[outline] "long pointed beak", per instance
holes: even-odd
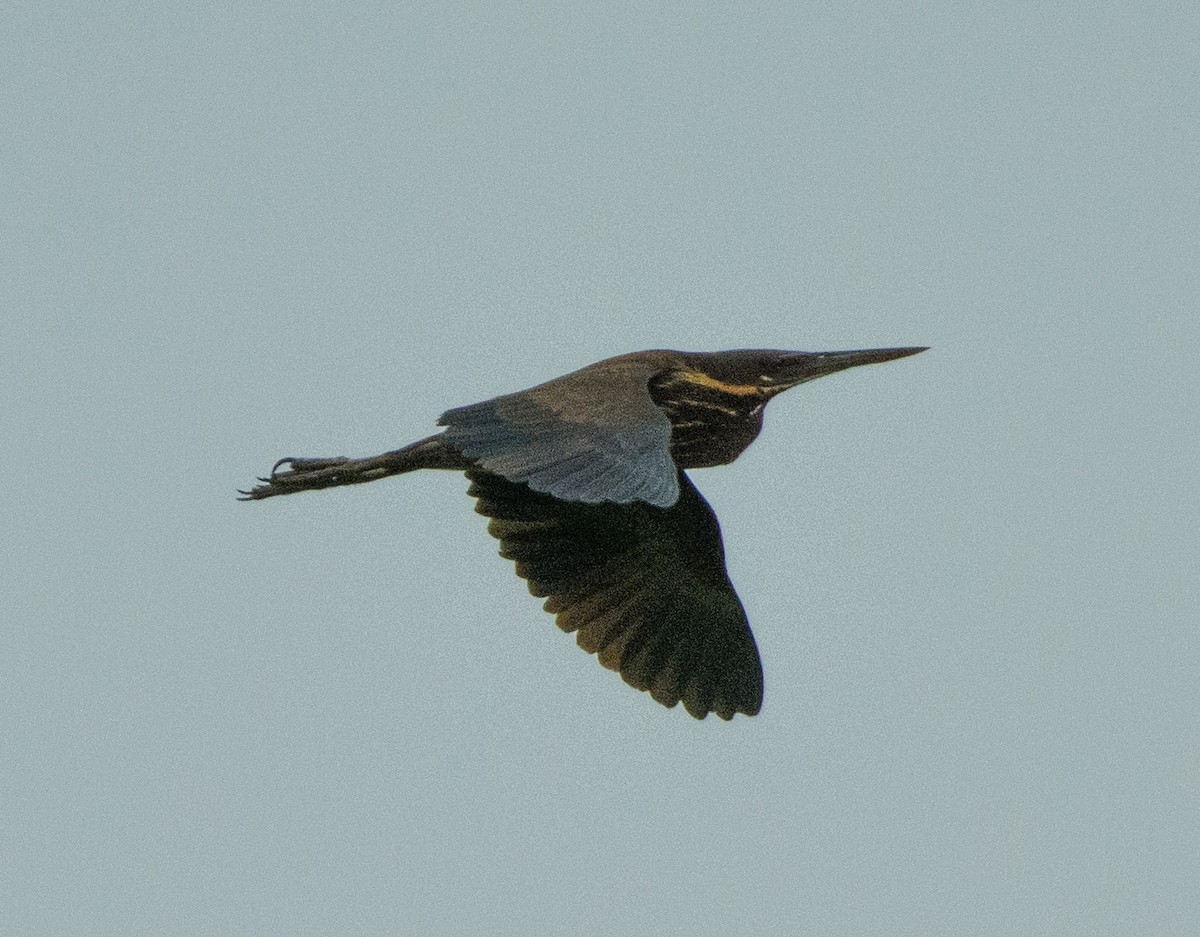
[[[777,393],[802,383],[853,367],[889,361],[923,352],[928,347],[906,347],[898,348],[828,352],[819,353],[799,352],[790,353],[783,357],[770,377],[771,391]]]

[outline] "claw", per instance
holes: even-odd
[[[346,457],[303,458],[299,457],[287,457],[277,461],[273,467],[270,474],[271,480],[281,476],[295,475],[337,467],[352,460]],[[280,472],[280,466],[288,466]]]

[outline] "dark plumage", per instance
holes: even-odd
[[[758,653],[743,607],[726,573],[720,529],[714,513],[683,470],[732,462],[759,434],[765,403],[785,389],[845,368],[903,357],[926,349],[902,348],[814,354],[764,350],[711,353],[648,351],[610,358],[530,389],[447,411],[438,421],[446,431],[367,460],[285,458],[243,498],[253,500],[305,490],[360,483],[421,468],[464,470],[478,512],[490,518],[488,529],[535,596],[542,597],[562,630],[576,632],[579,645],[667,707],[682,702],[692,716],[754,714],[762,707],[763,677]]]

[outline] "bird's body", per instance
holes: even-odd
[[[526,390],[448,411],[439,420],[445,431],[369,459],[285,459],[244,498],[253,500],[305,490],[360,483],[427,467],[463,471],[501,549],[564,630],[577,632],[577,643],[668,707],[681,701],[692,716],[756,714],[762,703],[762,665],[742,606],[727,576],[719,527],[712,511],[683,470],[731,463],[758,436],[766,402],[789,387],[850,367],[901,358],[926,349],[902,348],[850,352],[814,353],[757,350],[708,353],[650,350],[607,359]]]

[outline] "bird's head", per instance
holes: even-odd
[[[679,377],[691,383],[735,396],[753,396],[769,399],[792,387],[848,368],[898,359],[924,351],[925,347],[896,348],[827,352],[805,352],[774,350],[744,350],[710,353],[692,353],[685,356],[685,361],[677,373]]]

